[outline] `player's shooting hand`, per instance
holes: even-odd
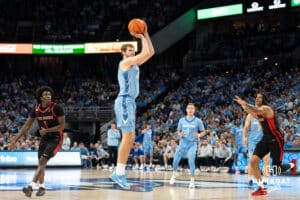
[[[39,130],[40,135],[43,136],[47,133],[45,128],[44,127],[40,127],[42,128]]]
[[[145,24],[145,29],[144,34],[148,34],[148,28],[146,22]]]
[[[130,33],[133,37],[141,39],[143,37],[145,36],[143,34],[131,33]]]

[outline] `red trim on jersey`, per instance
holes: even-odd
[[[284,141],[283,137],[281,133],[276,127],[275,123],[274,118],[269,118],[271,119],[266,119],[270,130],[273,135],[274,135],[277,142],[279,146],[280,150],[280,161],[284,160],[283,159],[284,148],[283,147]]]
[[[53,156],[56,155],[56,154],[61,148],[63,141],[63,131],[61,130],[60,132],[59,130],[60,138],[58,145],[56,147],[53,152]]]
[[[38,111],[42,113],[44,113],[48,111],[52,106],[53,103],[51,103],[45,110],[41,110],[40,108],[41,104],[38,104]]]
[[[56,118],[57,117],[55,111],[54,113],[54,108],[56,104],[57,103],[53,103],[51,107],[53,117]]]
[[[43,121],[43,123],[46,129],[47,128],[48,128],[47,122],[45,121]]]

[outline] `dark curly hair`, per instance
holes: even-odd
[[[41,98],[44,91],[49,91],[53,97],[54,94],[53,89],[51,87],[47,86],[43,86],[39,88],[38,88],[36,92],[36,98],[39,104],[40,103],[41,103],[40,97]]]

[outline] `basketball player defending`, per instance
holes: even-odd
[[[195,163],[198,140],[198,138],[204,136],[206,133],[204,126],[201,120],[198,118],[194,116],[195,110],[196,109],[194,104],[193,103],[189,103],[186,109],[187,115],[179,120],[178,127],[178,134],[180,138],[180,142],[179,146],[177,146],[173,162],[173,174],[170,180],[170,184],[174,184],[176,179],[178,175],[177,173],[179,161],[187,155],[188,159],[191,177],[191,182],[190,180],[189,188],[194,188],[195,186],[194,181],[195,167]]]
[[[120,91],[116,100],[115,101],[115,110],[117,125],[121,130],[123,135],[119,150],[116,169],[111,176],[111,179],[121,187],[124,189],[130,189],[130,185],[127,183],[127,179],[125,173],[125,167],[128,159],[129,153],[134,141],[135,136],[136,106],[135,100],[139,93],[139,65],[144,63],[151,58],[154,54],[154,49],[146,28],[145,32],[142,34],[136,34],[130,33],[135,37],[141,39],[142,46],[142,50],[139,54],[135,55],[135,51],[133,46],[129,44],[125,44],[121,47],[121,51],[123,58],[119,63],[118,74],[118,79]]]
[[[258,120],[250,114],[248,114],[246,118],[244,127],[243,132],[243,143],[247,148],[248,146],[248,155],[251,160],[252,155],[257,144],[262,138],[263,134]],[[264,174],[264,178],[263,183],[266,184],[267,182],[267,178],[269,177],[270,161],[270,154],[267,154],[263,159],[264,163],[263,174]],[[249,162],[248,169],[248,177],[249,185],[252,186],[253,184],[253,177],[252,169]],[[259,100],[257,103],[256,101],[256,107],[257,105],[261,106],[260,103],[261,103]]]
[[[263,184],[259,167],[259,161],[265,157],[269,152],[272,159],[273,169],[275,174],[278,175],[282,172],[286,171],[290,168],[290,174],[295,174],[297,170],[296,159],[292,159],[290,164],[282,164],[283,155],[284,151],[283,147],[284,143],[284,138],[282,133],[279,128],[274,112],[271,107],[268,106],[266,98],[262,93],[258,93],[256,97],[256,101],[257,107],[249,104],[245,101],[240,98],[241,97],[236,96],[234,100],[241,105],[244,110],[249,114],[258,119],[262,128],[263,134],[262,138],[255,147],[253,155],[250,160],[250,166],[252,170],[253,175],[256,177],[259,187],[256,191],[252,193],[253,196],[260,195],[266,195],[267,191]]]
[[[37,90],[37,96],[38,104],[31,111],[28,118],[20,132],[16,136],[14,140],[8,145],[10,151],[14,148],[14,145],[24,134],[25,136],[36,118],[40,128],[39,133],[41,137],[40,143],[38,151],[38,167],[33,178],[31,183],[28,187],[24,187],[23,191],[27,197],[31,197],[33,190],[38,180],[40,188],[36,194],[36,196],[43,196],[45,193],[45,186],[44,182],[45,170],[47,162],[59,151],[62,145],[63,139],[63,131],[65,124],[65,117],[63,109],[58,105],[52,101],[53,91],[49,86],[43,86]]]

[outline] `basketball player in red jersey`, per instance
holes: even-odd
[[[253,196],[260,195],[266,195],[267,191],[262,182],[261,175],[259,167],[259,161],[265,157],[269,152],[272,159],[274,174],[278,175],[282,172],[286,171],[290,168],[290,174],[295,174],[297,170],[297,159],[292,159],[290,164],[282,164],[283,155],[284,151],[283,147],[284,145],[284,140],[283,133],[280,131],[273,109],[267,105],[267,99],[262,93],[258,93],[255,100],[257,106],[250,105],[245,101],[240,98],[241,97],[236,96],[234,100],[239,104],[240,104],[245,111],[258,119],[262,128],[263,134],[261,141],[257,144],[255,149],[253,155],[250,160],[250,164],[252,168],[254,177],[256,177],[259,187],[256,191],[252,193]]]
[[[27,197],[31,197],[33,188],[39,180],[39,189],[36,194],[38,196],[43,196],[45,193],[45,186],[44,181],[45,171],[46,165],[50,158],[54,156],[60,149],[62,144],[63,138],[63,131],[65,124],[65,117],[63,109],[57,104],[52,102],[53,91],[50,87],[44,86],[37,90],[37,96],[38,104],[34,107],[30,113],[28,118],[20,132],[16,136],[9,144],[8,147],[9,150],[13,150],[15,144],[24,134],[25,136],[36,118],[40,128],[38,133],[41,135],[41,139],[38,151],[38,167],[33,178],[31,183],[28,187],[24,187],[23,191]]]

